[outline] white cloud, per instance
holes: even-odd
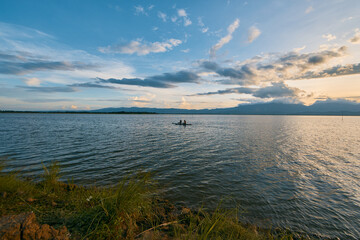
[[[171,19],[172,22],[176,22],[177,21],[177,17],[176,16],[172,16]]]
[[[190,19],[186,18],[184,20],[184,26],[188,26],[192,24],[192,21]]]
[[[326,39],[328,40],[326,41],[331,41],[336,39],[336,36],[331,34],[326,34],[325,36],[325,34],[321,36]]]
[[[328,44],[322,44],[319,46],[319,50],[321,51],[330,50],[333,46],[334,48],[334,45]]]
[[[350,43],[355,44],[360,44],[360,29],[356,28],[358,29],[355,29],[355,33],[353,37],[350,39],[349,40]]]
[[[183,98],[182,96],[182,100],[179,106],[180,109],[191,109],[191,104],[188,102],[187,101],[184,96]]]
[[[162,22],[166,22],[167,20],[167,15],[164,13],[160,11],[158,13],[158,17],[164,21]]]
[[[138,96],[130,97],[128,100],[132,101],[133,105],[137,107],[143,107],[149,104],[156,96],[156,94],[147,93],[146,96]]]
[[[227,29],[228,34],[225,37],[221,38],[219,42],[213,46],[210,50],[210,56],[211,58],[215,58],[216,54],[216,50],[217,51],[230,41],[232,39],[232,35],[234,32],[239,26],[240,20],[238,19],[236,19]]]
[[[355,19],[351,16],[346,18],[345,18],[341,20],[341,22],[352,21],[350,20]]]
[[[178,16],[182,18],[183,18],[184,24],[184,26],[188,26],[192,24],[192,22],[188,17],[186,11],[183,9],[178,9]],[[173,21],[174,22],[177,20]]]
[[[155,6],[154,5],[150,5],[148,8],[149,11],[153,9]]]
[[[155,53],[166,52],[181,44],[182,42],[181,40],[175,39],[170,39],[164,42],[159,42],[149,43],[143,42],[139,39],[140,40],[135,40],[130,42],[130,43],[123,45],[118,45],[99,48],[99,51],[105,53],[109,53],[113,52],[116,53],[129,54],[146,55],[150,53]]]
[[[305,10],[305,14],[309,14],[310,12],[314,11],[314,8],[311,6],[310,6]]]
[[[205,25],[202,20],[202,17],[198,17],[198,25],[201,27],[205,27]]]
[[[178,9],[178,16],[181,17],[187,17],[187,14],[185,10],[183,9]]]
[[[200,29],[202,33],[204,33],[208,32],[209,28],[205,26],[205,24],[203,22],[201,17],[198,17],[198,24],[201,28]]]
[[[294,48],[293,51],[296,53],[298,53],[306,48],[305,44],[304,46],[298,48]]]
[[[157,31],[159,28],[155,26],[151,29],[154,31]]]
[[[25,79],[27,80],[25,81],[28,86],[40,86],[41,81],[37,78],[34,77],[32,78]]]
[[[146,14],[145,9],[140,5],[134,7],[135,9],[135,14],[138,15],[142,14]]]
[[[120,12],[122,11],[121,7],[117,5],[113,5],[109,4],[108,6],[110,9],[114,9],[115,11]]]
[[[208,32],[209,28],[207,26],[206,28],[202,28],[201,31],[203,33],[204,33]]]
[[[261,32],[256,26],[253,26],[249,28],[248,33],[248,42],[251,43],[260,36]]]
[[[183,49],[185,50],[181,50],[181,52],[187,53],[191,50],[189,49]]]

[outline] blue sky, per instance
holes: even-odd
[[[140,1],[136,0],[92,1],[88,0],[68,1],[26,1],[2,0],[0,4],[0,91],[0,109],[35,110],[75,109],[80,110],[108,107],[147,107],[200,109],[205,108],[232,107],[240,104],[273,101],[310,103],[331,98],[360,102],[360,0],[337,0],[317,1],[313,0],[239,1],[232,0],[190,1]]]

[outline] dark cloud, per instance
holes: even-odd
[[[17,55],[8,53],[0,52],[0,74],[7,74],[18,75],[25,74],[31,72],[37,71],[52,70],[63,70],[67,71],[81,69],[92,69],[97,67],[96,65],[79,62],[54,61],[46,60],[39,58],[34,58],[30,55],[19,51]]]
[[[11,61],[15,60],[19,60],[22,58],[19,58],[19,56],[11,54],[3,53],[5,52],[0,52],[0,59],[5,60]]]
[[[121,99],[93,99],[95,100],[91,100],[93,101],[108,102],[122,102],[125,100]]]
[[[309,57],[308,62],[308,63],[313,64],[319,64],[327,62],[328,60],[332,58],[337,57],[343,56],[347,49],[348,48],[344,46],[335,51],[326,51],[322,52],[319,54],[314,55]]]
[[[70,87],[76,87],[93,88],[103,88],[112,89],[116,89],[116,87],[103,85],[95,83],[90,83],[90,82],[88,83],[79,83],[68,85]]]
[[[174,73],[166,73],[159,75],[151,76],[144,79],[136,78],[128,78],[116,79],[112,78],[108,79],[104,79],[98,78],[99,82],[104,83],[108,83],[128,85],[132,85],[148,87],[161,88],[171,88],[176,87],[173,83],[199,83],[200,78],[197,74],[187,71],[181,71]]]
[[[220,67],[217,63],[209,61],[204,61],[200,63],[200,67],[205,68],[203,69],[210,70],[216,72],[219,76],[226,77],[228,77],[233,80],[237,80],[235,82],[239,84],[244,85],[254,84],[256,82],[251,78],[255,75],[254,74],[250,66],[248,65],[242,65],[241,67],[237,68],[229,68],[231,67],[226,68]],[[234,81],[222,80],[221,83],[228,84],[234,84]]]
[[[336,49],[312,53],[300,54],[296,52],[290,52],[282,55],[274,54],[270,54],[263,57],[252,58],[239,65],[232,67],[223,67],[215,62],[207,61],[199,61],[199,66],[203,69],[217,73],[219,76],[228,78],[216,81],[222,84],[228,84],[245,86],[248,85],[256,85],[260,82],[265,81],[280,81],[298,79],[302,79],[307,73],[310,70],[316,65],[324,64],[330,61],[331,59],[345,56],[347,48],[343,46]]]
[[[360,43],[360,34],[356,35],[358,36],[355,36],[352,38],[350,40],[351,43],[356,44]]]
[[[155,81],[147,79],[131,78],[113,79],[115,78],[105,79],[98,78],[99,81],[103,83],[121,84],[124,85],[131,85],[147,87],[162,88],[170,88],[175,87],[174,85],[162,82]]]
[[[86,64],[78,62],[59,62],[49,61],[33,60],[30,62],[16,62],[4,61],[0,61],[0,74],[10,74],[19,75],[24,74],[35,71],[54,70],[64,70],[66,71],[80,69],[91,69],[95,68],[95,66],[90,64]]]
[[[44,98],[38,99],[34,99],[28,98],[30,99],[19,99],[24,102],[41,103],[45,103],[50,102],[48,103],[57,102],[70,102],[75,100],[73,99],[42,99]]]
[[[214,71],[218,69],[219,67],[220,66],[216,63],[211,61],[204,61],[200,63],[200,66],[206,69]]]
[[[354,100],[350,100],[343,98],[338,98],[336,99],[328,97],[324,97],[322,98],[315,98],[318,99],[326,99],[323,101],[317,101],[317,103],[322,103],[320,104],[327,103],[337,103],[344,104],[342,103],[351,104],[357,105],[359,104],[358,102]],[[351,98],[357,98],[355,97],[348,97]]]
[[[59,92],[76,92],[76,89],[73,88],[68,86],[64,87],[41,87],[23,86],[17,86],[20,88],[26,89],[27,91],[36,92],[50,93]]]
[[[239,94],[249,94],[255,97],[260,98],[282,98],[286,97],[295,98],[299,97],[304,91],[300,90],[301,89],[295,88],[289,87],[289,86],[282,82],[273,82],[272,85],[266,87],[260,88],[249,88],[245,87],[233,88],[229,88],[224,90],[220,90],[215,92],[200,93],[196,94],[197,96],[210,95],[214,95],[219,94],[221,95],[226,94],[230,94],[234,93]]]
[[[307,72],[302,76],[298,79],[302,79],[321,78],[332,77],[348,75],[360,74],[360,63],[356,64],[341,65],[335,66],[331,68],[326,69],[320,72],[315,72],[309,71]]]
[[[284,55],[280,57],[278,62],[296,62],[306,60],[311,63],[316,63],[330,58],[343,56],[346,52],[347,51],[347,47],[345,46],[339,47],[341,48],[331,50],[327,50],[315,53],[308,53],[300,54],[296,52],[292,52],[285,54]]]
[[[37,55],[26,51],[0,51],[0,58],[1,60],[14,61],[14,60],[19,61],[25,61],[28,59],[47,59],[47,57],[41,55]]]
[[[136,99],[131,99],[131,101],[136,102],[143,103],[147,103],[152,102],[150,100],[146,100]]]
[[[275,83],[276,82],[272,83],[272,86],[268,86],[263,88],[260,88],[253,93],[254,98],[255,97],[262,98],[270,98],[289,97],[297,97],[301,91],[300,89],[296,88],[292,88],[285,84],[286,83],[281,82]]]
[[[242,79],[246,76],[245,75],[241,70],[239,70],[232,68],[222,68],[220,69],[219,69],[215,72],[217,73],[221,76],[233,78],[238,79]]]
[[[323,63],[325,62],[325,58],[322,56],[313,56],[308,59],[308,63],[314,64],[318,64]]]
[[[239,94],[252,94],[254,92],[254,88],[240,87],[238,88],[230,88],[223,90],[219,90],[215,92],[200,93],[196,94],[194,94],[198,96],[207,95],[220,95],[236,93]],[[195,95],[190,95],[190,96],[194,96]]]
[[[353,37],[350,39],[348,41],[353,44],[360,44],[360,31],[359,29],[355,29],[355,33]]]
[[[346,46],[339,47],[341,48],[331,50],[327,50],[315,53],[311,53],[301,54],[295,52],[291,52],[282,56],[276,61],[274,63],[275,67],[276,65],[278,66],[277,70],[285,69],[288,67],[296,66],[297,67],[301,70],[309,69],[312,65],[316,65],[328,62],[330,60],[333,58],[340,57],[344,56],[346,54],[347,48]]]
[[[273,69],[276,67],[272,65],[261,65],[257,68],[259,69],[263,69],[268,70]]]
[[[165,82],[172,83],[198,83],[199,77],[198,75],[192,72],[188,71],[178,71],[180,72],[172,73],[166,73],[159,75],[152,76],[144,80],[149,80]]]

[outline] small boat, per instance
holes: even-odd
[[[173,123],[171,124],[178,125],[184,125],[182,126],[193,125],[191,124],[185,123],[187,124],[181,123],[182,124],[178,123]]]

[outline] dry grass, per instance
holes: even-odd
[[[1,161],[0,171],[0,215],[15,214],[28,211],[34,211],[41,223],[45,223],[55,226],[65,225],[69,229],[73,239],[209,239],[293,239],[292,234],[281,232],[275,235],[270,230],[263,230],[253,226],[246,226],[240,223],[237,217],[239,213],[235,210],[224,210],[219,207],[214,211],[210,213],[201,209],[197,211],[182,211],[165,200],[159,198],[156,193],[156,184],[147,173],[141,173],[131,177],[126,177],[113,187],[85,187],[59,181],[60,173],[60,165],[55,162],[48,166],[44,166],[44,173],[38,183],[22,178],[20,173],[3,173],[4,165]]]

